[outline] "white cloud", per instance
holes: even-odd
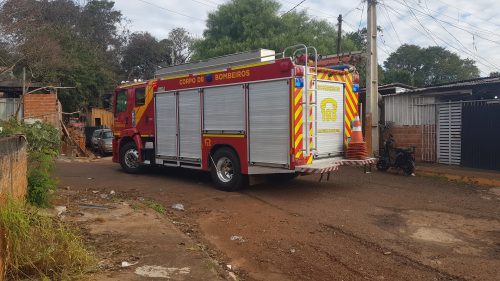
[[[500,18],[496,15],[500,8],[500,1],[492,0],[379,0],[378,13],[378,25],[382,27],[383,32],[379,38],[379,61],[383,62],[391,52],[399,47],[400,43],[416,44],[425,47],[437,44],[449,50],[458,54],[463,58],[469,58],[475,60],[483,75],[487,75],[492,71],[500,71]],[[205,23],[208,13],[227,0],[115,0],[117,9],[122,11],[125,17],[130,20],[128,28],[133,31],[147,31],[160,38],[165,38],[171,29],[180,26],[185,28],[196,36],[201,36],[205,27]],[[357,0],[351,1],[309,0],[296,8],[300,10],[306,10],[311,16],[326,20],[336,25],[338,14],[347,15],[343,26],[345,31],[352,31],[366,25],[366,1]],[[297,0],[278,0],[282,5],[281,11],[285,12],[301,1]]]

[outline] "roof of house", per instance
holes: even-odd
[[[416,93],[437,92],[455,90],[472,88],[485,85],[498,84],[500,85],[500,77],[481,77],[483,78],[478,78],[466,80],[444,83],[433,85],[426,87],[412,89],[405,92],[405,94],[410,93]]]

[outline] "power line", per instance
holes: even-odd
[[[362,21],[364,13],[364,9],[365,3],[364,1],[361,9],[361,14],[359,23],[357,31],[358,29],[358,32],[361,28]]]
[[[307,0],[303,0],[294,6],[289,10],[281,15],[282,16],[294,10],[299,6]]]
[[[465,31],[471,34],[471,35],[475,35],[469,29],[474,30],[476,34],[477,33],[481,33],[495,36],[500,37],[500,34],[494,32],[490,30],[478,27],[472,24],[466,22],[462,22],[470,26],[467,30],[465,27],[460,26],[455,23],[436,18],[434,15],[430,14],[431,12],[440,14],[444,17],[454,20],[456,19],[452,17],[440,12],[431,9],[427,7],[428,12],[423,11],[413,7],[414,10],[422,14],[424,14],[430,17],[435,18],[440,21],[455,27],[458,29]],[[397,0],[392,0],[395,2],[402,5],[404,4]],[[480,37],[487,40],[490,38],[488,38]]]
[[[459,52],[463,52],[475,58],[476,58],[477,62],[483,65],[483,66],[492,67],[495,69],[500,69],[497,65],[486,59],[478,55],[471,51],[466,47],[453,35],[443,26],[441,25],[442,28],[449,34],[461,45],[463,49],[460,50],[439,37],[437,37],[438,39],[446,45],[458,51]],[[411,14],[413,12],[413,8],[409,6],[406,2],[406,0],[403,0],[405,4],[402,4],[400,1],[399,4],[404,5],[407,7]],[[434,38],[426,28],[421,25],[428,34],[431,35],[431,39],[437,44],[435,45],[439,45],[434,39]],[[439,20],[433,16],[430,17],[437,21]],[[426,14],[424,13],[424,15],[428,15]],[[418,20],[418,18],[414,17]],[[480,61],[482,60],[483,62]]]
[[[218,6],[216,5],[214,5],[213,2],[208,2],[213,4],[208,4],[205,2],[204,2],[197,0],[191,0],[191,1],[202,4],[206,6],[212,7],[213,7],[213,8]]]
[[[145,0],[138,0],[140,1],[147,4],[169,12],[175,14],[189,18],[196,20],[203,21],[205,21],[206,20],[190,16],[176,11],[172,10],[169,9],[155,4]]]
[[[400,45],[402,45],[402,42],[397,31],[396,30],[392,21],[390,15],[387,10],[388,9],[384,7],[386,6],[384,5],[381,6],[385,9],[385,13],[384,16],[386,16],[386,17],[390,23],[391,26],[395,34]]]
[[[448,43],[447,41],[437,37],[438,41],[439,40],[449,47],[459,52],[463,52],[471,56],[476,58],[478,63],[486,67],[491,69],[492,68],[496,70],[500,70],[500,68],[498,67],[494,64],[478,55],[475,55],[468,52],[464,52],[464,51]],[[389,6],[384,3],[385,4],[381,4],[386,6],[386,8],[401,16],[401,17],[405,17],[406,16],[400,13],[400,12]],[[425,36],[426,36],[435,41],[433,37],[425,33],[429,32],[422,32],[417,26],[416,30]],[[441,45],[436,42],[437,46]]]

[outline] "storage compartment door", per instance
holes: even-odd
[[[203,130],[208,131],[218,131],[241,132],[245,130],[245,105],[244,94],[245,90],[243,85],[233,85],[231,86],[227,86],[208,88],[204,90],[203,98],[204,100],[204,126]]]
[[[183,158],[195,159],[199,160],[201,156],[201,129],[200,96],[198,90],[187,91],[179,92],[179,147],[181,160]]]
[[[255,83],[249,85],[249,159],[251,163],[265,163],[285,165],[289,163],[290,139],[290,134],[289,130],[290,126],[290,86],[287,80]]]
[[[173,92],[171,93],[161,93],[156,95],[155,104],[155,112],[156,118],[155,122],[156,128],[156,154],[161,157],[177,157],[177,105],[177,94]]]
[[[317,81],[317,97],[315,133],[317,134],[316,139],[317,151],[313,154],[317,157],[330,157],[342,155],[343,151],[344,119],[344,84],[335,82],[325,81]]]

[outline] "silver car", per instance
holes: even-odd
[[[113,134],[111,130],[109,129],[97,129],[99,130],[95,130],[92,136],[91,143],[92,141],[92,147],[96,150],[100,152],[102,154],[107,154],[112,153],[112,146]]]

